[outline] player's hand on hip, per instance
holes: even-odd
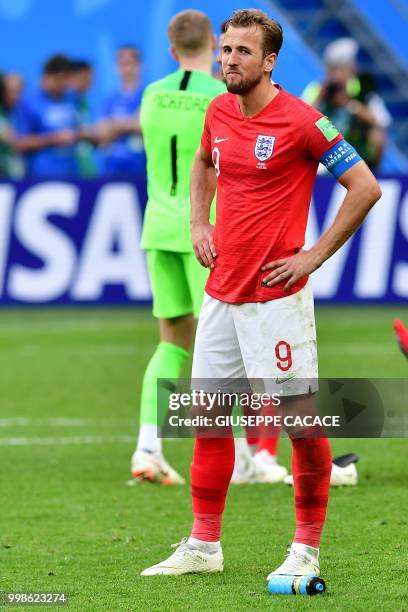
[[[192,242],[195,254],[198,260],[202,266],[213,269],[217,253],[214,244],[213,238],[214,230],[214,226],[208,223],[205,224],[193,225],[191,229],[192,238]]]
[[[261,269],[262,271],[271,270],[271,272],[263,278],[262,284],[271,287],[284,281],[287,281],[283,289],[287,291],[301,279],[315,271],[319,266],[312,251],[301,250],[300,252],[292,256],[267,263]]]

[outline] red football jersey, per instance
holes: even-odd
[[[277,86],[279,91],[273,100],[256,115],[248,119],[240,111],[237,96],[229,93],[223,94],[213,100],[207,111],[201,145],[212,157],[217,176],[217,198],[214,240],[218,255],[206,286],[206,293],[220,300],[231,303],[262,302],[282,297],[300,290],[307,283],[307,278],[302,279],[288,292],[282,292],[286,281],[272,287],[262,287],[262,280],[270,271],[260,272],[264,264],[296,253],[304,244],[307,221],[313,187],[320,157],[343,138],[320,112]]]

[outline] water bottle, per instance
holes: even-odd
[[[306,595],[314,595],[323,593],[326,589],[325,581],[321,578],[313,575],[296,576],[290,575],[281,575],[277,574],[272,576],[268,583],[268,593],[275,594]]]

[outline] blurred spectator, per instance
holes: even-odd
[[[24,84],[21,76],[16,73],[10,73],[0,77],[0,178],[6,178],[17,179],[22,177],[24,173],[24,164],[21,156],[16,150],[14,145],[15,141],[14,126],[15,116],[20,103]]]
[[[20,151],[25,154],[27,175],[34,177],[70,177],[77,176],[77,163],[75,153],[75,147],[79,133],[79,115],[75,96],[69,90],[71,64],[69,59],[63,55],[54,55],[44,64],[40,87],[37,91],[25,98],[20,108],[16,121],[17,138],[16,145]]]
[[[93,79],[93,67],[87,60],[71,60],[71,66],[70,87],[76,94],[79,117],[80,137],[76,147],[76,155],[79,175],[83,178],[94,178],[98,173],[97,157],[95,147],[95,137],[94,130],[92,126],[94,119],[88,97],[89,91],[92,85]]]
[[[92,85],[93,77],[93,69],[90,63],[85,60],[70,60],[70,75],[69,84],[71,89],[76,92],[78,99],[78,108],[80,116],[80,124],[89,126],[92,122],[91,111],[87,95]]]
[[[323,83],[312,82],[306,88],[302,95],[303,99],[313,105],[330,118],[349,143],[353,145],[371,168],[376,168],[380,162],[386,141],[386,131],[391,123],[391,117],[382,100],[375,90],[374,79],[368,75],[358,74],[357,57],[358,45],[352,38],[341,38],[328,45],[323,56],[326,67],[326,75]]]
[[[138,115],[142,96],[142,87],[140,82],[141,64],[140,53],[136,47],[129,45],[124,45],[117,51],[117,68],[120,79],[120,88],[106,100],[103,110],[103,120],[97,126],[97,133],[102,145],[105,145],[104,160],[104,174],[111,177],[118,176],[131,176],[145,173],[145,157],[142,138],[140,132]]]

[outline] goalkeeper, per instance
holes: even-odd
[[[200,308],[208,271],[198,263],[192,249],[189,225],[189,177],[193,159],[200,142],[207,107],[214,97],[226,91],[224,84],[212,77],[211,72],[216,41],[209,18],[202,12],[195,10],[186,10],[175,15],[169,23],[168,32],[171,45],[170,52],[179,65],[178,71],[146,87],[141,106],[140,121],[147,158],[148,198],[142,237],[142,248],[146,251],[153,296],[153,314],[159,321],[160,341],[146,368],[142,385],[139,434],[136,448],[131,461],[132,476],[138,480],[148,480],[164,484],[183,484],[184,480],[164,459],[157,429],[157,379],[178,379],[191,347],[195,330],[195,320]]]

